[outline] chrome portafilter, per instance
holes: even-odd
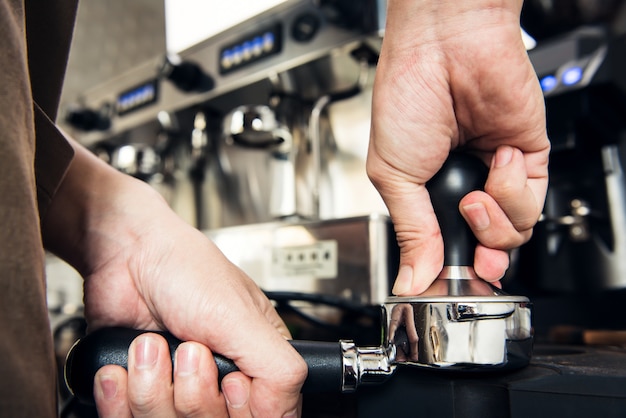
[[[425,293],[414,297],[389,297],[383,305],[383,340],[380,346],[358,347],[351,341],[328,342],[290,341],[308,365],[308,374],[302,392],[354,391],[360,385],[382,383],[392,375],[397,366],[405,365],[423,368],[464,372],[499,371],[513,370],[526,366],[530,361],[532,348],[531,305],[526,297],[509,295],[477,277],[473,268],[473,262],[476,239],[458,211],[460,199],[471,191],[483,189],[488,171],[481,161],[467,154],[455,152],[451,154],[440,171],[427,185],[440,225],[444,242],[444,269]],[[65,376],[68,387],[81,400],[93,403],[93,378],[98,369],[108,363],[127,367],[128,347],[136,336],[147,331],[122,328],[108,328],[96,331],[77,342],[68,354],[65,370]],[[238,368],[231,360],[215,354],[220,379]],[[158,332],[168,340],[173,360],[176,347],[182,342],[167,332]]]

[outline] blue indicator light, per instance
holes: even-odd
[[[547,75],[540,80],[540,84],[543,91],[547,92],[555,88],[558,82],[556,77],[553,75]]]
[[[562,75],[562,80],[563,84],[570,86],[577,83],[582,80],[583,71],[581,67],[571,67],[564,71]]]
[[[263,45],[264,51],[269,52],[274,48],[275,41],[275,37],[273,33],[272,32],[268,32],[263,35]]]
[[[264,42],[262,37],[261,36],[257,36],[253,39],[252,43],[253,47],[252,46],[253,54],[257,56],[261,54],[263,49],[263,44]]]
[[[242,45],[242,52],[244,60],[248,60],[252,57],[253,53],[252,43],[249,41],[245,41]]]
[[[219,72],[223,74],[236,70],[243,66],[261,59],[268,56],[277,54],[281,52],[282,42],[281,43],[282,28],[282,24],[276,24],[271,27],[261,30],[257,30],[249,34],[245,37],[241,37],[238,41],[231,43],[220,49],[219,56]]]
[[[232,57],[234,64],[238,64],[242,61],[243,57],[243,49],[241,45],[238,45],[233,48],[233,53]]]

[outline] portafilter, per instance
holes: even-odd
[[[532,349],[531,304],[526,297],[509,295],[478,277],[472,268],[476,239],[459,212],[459,200],[470,191],[483,189],[488,170],[481,160],[467,154],[453,151],[440,170],[427,185],[444,240],[444,266],[439,276],[424,294],[413,297],[389,297],[381,307],[383,314],[383,340],[380,346],[358,347],[352,341],[324,342],[294,340],[290,342],[305,360],[309,370],[302,392],[354,391],[359,385],[381,383],[391,376],[397,367],[406,365],[421,368],[461,372],[508,371],[526,366],[530,360]],[[93,403],[93,379],[97,370],[108,363],[127,367],[128,348],[135,336],[148,331],[123,328],[106,328],[93,332],[77,342],[68,354],[65,370],[65,378],[68,386],[79,399]],[[220,377],[238,369],[231,360],[215,354]],[[168,340],[173,360],[175,348],[182,342],[167,332],[158,332]]]

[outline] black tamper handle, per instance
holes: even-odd
[[[95,373],[104,365],[113,364],[127,368],[128,362],[128,349],[132,341],[139,335],[147,331],[116,327],[97,330],[78,341],[72,348],[67,357],[65,368],[65,378],[67,386],[78,399],[86,403],[94,403],[93,391]],[[343,359],[340,342],[289,341],[304,359],[310,371],[302,389],[303,393],[340,392],[343,380]],[[224,376],[238,369],[234,362],[220,355],[213,354],[218,368],[220,383]],[[167,332],[154,332],[163,336],[168,342],[173,362],[175,350],[182,341]]]
[[[444,243],[444,266],[473,266],[474,254],[477,241],[473,233],[459,211],[459,202],[468,193],[475,190],[483,190],[488,174],[488,168],[478,157],[462,152],[456,151],[451,153],[437,174],[426,184],[435,213],[438,219]]]

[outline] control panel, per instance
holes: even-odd
[[[148,81],[120,93],[117,98],[115,107],[117,114],[121,116],[138,109],[156,102],[158,98],[159,83],[157,79],[152,79]]]
[[[276,54],[281,51],[282,41],[282,25],[278,23],[269,28],[254,32],[243,37],[234,43],[220,49],[218,60],[220,73],[223,74],[233,71],[244,66],[255,62],[268,56]]]

